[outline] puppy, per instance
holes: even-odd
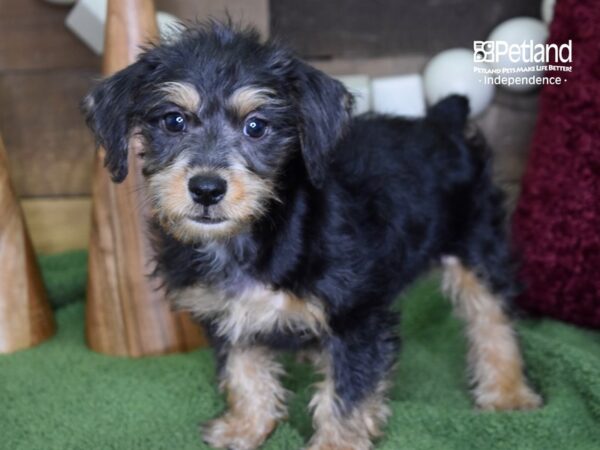
[[[279,381],[283,371],[276,354],[282,350],[308,350],[323,377],[310,404],[314,417],[314,435],[307,446],[314,450],[370,449],[389,415],[385,392],[399,351],[398,322],[390,307],[403,288],[435,263],[444,265],[443,286],[466,326],[475,405],[486,410],[530,409],[542,403],[523,375],[523,362],[506,307],[514,291],[511,261],[503,228],[502,196],[491,180],[487,152],[480,139],[464,135],[468,108],[465,98],[452,96],[435,105],[422,120],[370,114],[351,118],[352,97],[342,84],[301,61],[276,42],[261,43],[257,32],[214,22],[190,27],[175,41],[145,51],[135,63],[98,84],[84,102],[88,122],[106,152],[106,165],[116,183],[126,178],[128,149],[137,145],[152,213],[151,227],[156,248],[157,269],[177,307],[190,311],[203,325],[214,346],[221,388],[227,394],[228,411],[203,427],[203,439],[213,447],[245,450],[258,448],[286,415],[286,392]]]

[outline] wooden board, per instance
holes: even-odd
[[[429,58],[423,54],[404,54],[400,56],[375,57],[371,58],[364,57],[360,58],[335,58],[324,60],[319,59],[309,60],[312,65],[325,72],[332,75],[345,75],[364,74],[373,77],[380,77],[419,73],[422,71]]]
[[[419,53],[432,54],[453,47],[473,47],[473,40],[486,38],[493,27],[505,20],[522,15],[539,17],[540,2],[536,0],[505,0],[496,2],[476,0],[428,1],[358,0],[272,0],[270,4],[271,12],[271,34],[280,36],[303,56],[316,58],[380,56],[407,53]]]
[[[0,0],[0,72],[19,70],[52,69],[59,68],[84,68],[91,69],[99,66],[100,59],[85,47],[64,25],[65,18],[69,11],[69,7],[53,5],[41,0]]]
[[[58,197],[56,198],[42,198],[26,199],[21,202],[29,232],[36,252],[46,254],[76,249],[83,249],[88,247],[90,234],[91,202],[90,197]]]
[[[92,84],[92,79],[97,73],[86,70],[61,70],[52,71],[36,71],[29,73],[0,73],[0,130],[3,134],[10,162],[15,188],[19,195],[28,197],[66,195],[88,195],[90,191],[90,177],[94,146],[92,135],[87,128],[79,109],[79,103]]]
[[[263,36],[269,36],[269,0],[211,0],[155,0],[157,10],[169,12],[182,19],[193,20],[197,19],[201,20],[211,17],[219,19],[225,18],[227,13],[236,22],[242,22],[246,24],[253,24],[260,31]]]

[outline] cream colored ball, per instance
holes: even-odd
[[[439,53],[430,60],[424,70],[423,77],[425,93],[428,104],[431,105],[451,94],[460,94],[466,96],[469,100],[471,116],[475,116],[483,112],[490,104],[494,96],[495,88],[493,84],[486,84],[484,80],[485,76],[474,71],[475,66],[485,67],[484,63],[474,63],[472,51],[464,48],[454,48]]]
[[[505,42],[508,46],[519,45],[525,43],[534,45],[544,44],[548,36],[548,30],[546,25],[540,20],[527,17],[518,17],[506,21],[497,26],[491,33],[487,40],[497,42]],[[512,57],[518,61],[511,60],[510,51],[498,57],[498,61],[491,63],[494,68],[502,70],[522,70],[530,67],[533,69],[538,66],[546,64],[542,62],[537,63],[525,60],[529,57],[528,50],[521,54]],[[507,80],[502,86],[510,91],[520,92],[532,90],[540,86],[536,84],[529,84],[522,82],[518,84],[510,84],[510,79],[519,78],[524,81],[533,76],[538,77],[543,75],[543,71],[535,70],[525,72],[503,73],[500,75]]]

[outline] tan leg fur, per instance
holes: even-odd
[[[313,412],[313,421],[315,433],[308,445],[307,450],[369,450],[373,448],[372,440],[382,434],[382,429],[391,413],[386,401],[387,381],[382,381],[374,392],[345,414],[339,409],[339,403],[336,396],[332,370],[327,358],[321,355],[317,363],[325,378],[319,385],[310,405]]]
[[[237,450],[252,450],[258,448],[275,428],[278,422],[286,416],[285,398],[287,394],[278,379],[283,370],[270,351],[262,347],[242,347],[232,349],[228,355],[220,388],[226,391],[228,410],[219,418],[207,423],[203,427],[203,440],[213,447]]]
[[[483,410],[507,410],[530,409],[539,407],[543,400],[529,387],[523,372],[523,361],[513,327],[502,309],[502,301],[494,296],[486,286],[477,278],[476,274],[462,265],[458,258],[447,257],[443,259],[444,269],[444,277],[443,286],[452,301],[458,316],[466,322],[466,331],[469,348],[468,360],[470,373],[475,386],[473,391],[476,404]]]

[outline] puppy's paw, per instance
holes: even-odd
[[[530,410],[540,408],[543,404],[543,400],[538,394],[525,384],[523,384],[509,391],[494,390],[490,389],[484,392],[480,392],[476,397],[476,402],[478,407],[483,410],[490,411]]]
[[[316,444],[312,444],[305,448],[304,450],[358,450],[358,448],[356,447],[341,446],[335,443],[331,442],[323,442]],[[362,450],[364,449],[359,449]]]
[[[273,430],[276,424],[275,420],[267,420],[263,421],[257,420],[257,417],[245,417],[237,416],[231,413],[226,413],[221,417],[206,423],[201,426],[201,432],[203,441],[212,447],[221,449],[236,450],[253,450],[259,447]]]
[[[333,436],[329,435],[327,436],[316,434],[310,441],[308,445],[304,450],[372,450],[373,446],[370,440],[361,438],[351,441],[339,438],[337,439]]]

